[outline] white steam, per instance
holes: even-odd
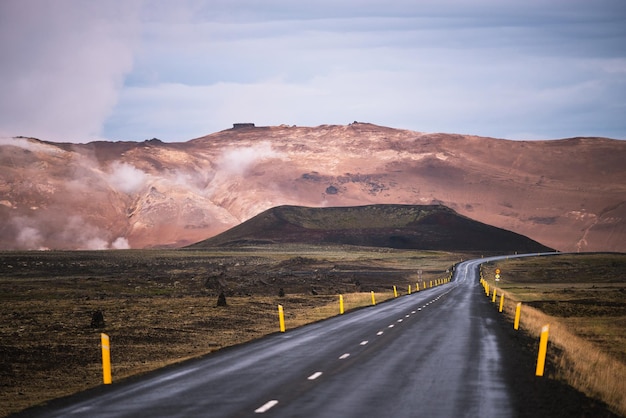
[[[110,183],[115,189],[128,194],[134,193],[140,190],[145,184],[148,178],[148,174],[132,165],[127,163],[115,161],[115,162],[111,164],[108,179]]]
[[[57,154],[65,152],[61,149],[52,145],[50,145],[34,140],[26,138],[16,137],[0,137],[0,146],[12,146],[27,150],[33,152],[41,152],[49,154]]]
[[[16,217],[10,221],[15,232],[16,247],[20,249],[35,250],[49,249],[51,242],[53,247],[61,243],[63,249],[98,250],[117,249],[130,249],[129,241],[124,237],[118,237],[112,240],[109,232],[95,226],[86,221],[80,216],[71,216],[63,222],[53,220],[54,226],[49,225],[51,220],[46,217],[42,218],[28,217]]]
[[[96,139],[100,136],[104,122],[116,104],[126,76],[133,68],[133,55],[140,36],[139,13],[142,5],[139,0],[106,2],[69,0],[41,1],[1,0],[0,5],[0,49],[3,61],[0,70],[0,130],[9,135],[26,135],[57,141],[81,142],[87,139]]]
[[[18,231],[16,239],[18,246],[22,248],[31,249],[38,249],[42,248],[43,238],[42,234],[37,228],[30,226],[22,226]],[[21,222],[19,219],[17,222]]]
[[[110,248],[113,249],[129,249],[131,248],[129,243],[127,239],[123,237],[117,237],[111,244]]]
[[[270,142],[261,142],[250,147],[242,147],[225,150],[220,159],[219,166],[220,170],[227,172],[229,174],[241,175],[254,165],[264,160],[274,158],[280,157],[280,153],[273,150]]]

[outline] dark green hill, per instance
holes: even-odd
[[[223,233],[192,245],[187,248],[201,248],[258,244],[304,243],[309,244],[337,244],[404,249],[482,251],[533,253],[553,250],[522,235],[469,219],[442,205],[417,206],[413,205],[381,205],[316,208],[293,206],[281,206],[270,209]]]

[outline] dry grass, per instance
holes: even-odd
[[[212,352],[221,348],[243,343],[279,331],[277,304],[284,305],[287,330],[330,317],[338,314],[338,298],[334,296],[318,296],[291,294],[284,297],[228,297],[228,307],[218,307],[204,297],[160,298],[142,298],[118,301],[96,301],[72,307],[72,302],[23,302],[13,304],[11,316],[19,317],[22,326],[10,332],[11,325],[4,310],[0,316],[0,332],[11,341],[4,340],[1,350],[15,360],[10,364],[2,363],[4,380],[0,388],[0,415],[5,415],[46,400],[66,395],[101,384],[100,332],[106,332],[111,338],[112,372],[114,381]],[[346,311],[371,304],[370,293],[344,295]],[[89,313],[96,308],[105,311],[106,328],[100,331],[89,328]],[[391,293],[378,293],[377,302],[393,297]],[[56,329],[53,336],[45,321],[51,321]]]
[[[626,256],[613,255],[609,256],[562,256],[540,260],[523,259],[497,263],[505,278],[497,283],[498,291],[505,294],[504,314],[513,322],[517,302],[523,302],[519,328],[539,339],[542,326],[550,323],[549,342],[559,350],[549,350],[549,358],[556,366],[557,374],[554,378],[561,379],[591,397],[602,400],[617,413],[626,416],[626,365],[622,359],[626,357],[626,345],[622,343],[626,338],[626,316],[621,306],[615,304],[615,300],[621,300],[620,290],[624,283],[622,276]],[[615,269],[611,274],[603,274],[601,280],[594,280],[593,269],[589,275],[589,264],[602,265],[605,269],[607,264]],[[546,266],[552,261],[557,262],[561,270],[553,281],[540,276],[546,274]],[[484,278],[493,278],[496,265],[487,265],[483,267]],[[535,302],[551,312],[550,315],[531,306]],[[492,289],[496,282],[491,279],[486,279]],[[594,291],[591,305],[589,302],[590,291]],[[570,305],[574,305],[573,309],[566,309]]]
[[[359,279],[363,288],[375,290],[377,303],[392,297],[391,286],[405,287],[407,281],[417,280],[417,269],[423,269],[422,279],[442,278],[447,268],[462,256],[452,254],[340,248],[290,247],[260,250],[194,251],[159,251],[0,253],[0,416],[101,384],[100,332],[110,335],[113,382],[226,347],[242,343],[279,331],[277,304],[284,305],[287,330],[339,314],[337,290],[343,292],[345,311],[372,303],[369,291],[350,293]],[[226,273],[219,277],[227,288],[227,307],[216,307],[218,289],[206,287],[206,278],[222,270]],[[104,329],[90,328],[91,315],[94,310],[103,310],[106,324]],[[315,263],[285,267],[284,262],[297,261],[304,257]],[[313,271],[309,276],[287,274],[292,271]],[[317,295],[305,292],[313,286],[321,292]],[[279,297],[279,287],[284,288],[286,295]]]

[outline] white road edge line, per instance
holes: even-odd
[[[311,375],[306,379],[310,380],[314,380],[321,376],[323,373],[318,371]]]
[[[276,405],[279,402],[276,400],[271,400],[269,401],[254,411],[256,413],[264,413]]]

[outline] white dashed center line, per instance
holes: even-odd
[[[369,343],[368,342],[367,340],[366,340],[364,341],[363,341],[359,344],[363,346]]]
[[[378,336],[383,335],[383,331],[379,331],[377,334]]]
[[[396,321],[399,323],[403,322],[403,319],[400,319]]]
[[[392,324],[387,327],[389,328],[393,328],[394,326],[394,324]]]
[[[256,413],[264,413],[276,405],[279,402],[276,400],[272,400],[265,403],[265,404],[254,411]]]
[[[314,380],[321,376],[322,374],[322,372],[315,372],[315,373],[308,377],[307,379],[310,380]]]
[[[345,359],[349,357],[350,355],[349,353],[345,353],[338,358],[340,359]]]

